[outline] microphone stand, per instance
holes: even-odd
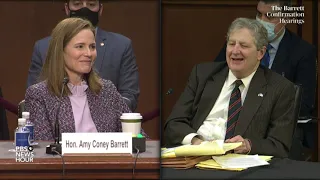
[[[58,107],[57,111],[55,124],[54,129],[54,143],[50,144],[46,149],[46,154],[50,154],[55,155],[59,153],[60,155],[62,151],[62,146],[60,142],[60,129],[59,125],[58,116],[60,109],[62,98],[64,92],[64,88],[67,83],[68,83],[69,79],[67,77],[63,79],[63,84],[60,96]]]

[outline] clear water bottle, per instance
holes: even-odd
[[[29,137],[30,139],[30,133],[29,129],[25,126],[26,124],[26,119],[22,118],[19,118],[18,121],[18,126],[15,131],[15,146],[29,146],[30,144]]]
[[[30,114],[29,112],[22,112],[22,118],[26,119],[26,127],[29,129],[30,133],[30,142],[31,144],[34,143],[34,124],[29,120]]]

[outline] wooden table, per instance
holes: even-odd
[[[133,179],[131,178],[140,179],[159,179],[159,152],[160,150],[159,141],[147,141],[147,147],[146,152],[140,154],[137,160],[134,175],[133,174],[134,161],[135,154],[131,157],[114,158],[111,157],[106,160],[106,158],[88,160],[88,157],[81,157],[71,160],[65,159],[64,168],[64,174],[63,171],[63,165],[61,157],[56,155],[54,156],[45,154],[45,147],[51,142],[40,142],[38,146],[35,147],[34,152],[35,152],[34,161],[29,163],[20,163],[15,161],[15,152],[11,152],[8,150],[14,148],[12,142],[8,142],[0,141],[0,179]]]

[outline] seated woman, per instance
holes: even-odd
[[[59,119],[61,133],[68,132],[122,132],[120,118],[121,114],[130,112],[129,108],[126,104],[114,85],[110,80],[101,79],[92,68],[94,62],[97,56],[95,38],[95,29],[89,21],[78,18],[67,18],[59,23],[53,30],[45,62],[41,74],[39,83],[29,87],[26,92],[25,99],[26,110],[30,112],[30,119],[34,124],[34,132],[35,140],[54,140],[54,127],[56,119]],[[64,87],[64,93],[61,92]]]

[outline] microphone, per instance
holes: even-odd
[[[166,91],[166,95],[169,95],[173,93],[173,88],[169,88],[167,92]]]
[[[61,154],[60,134],[60,127],[58,118],[59,110],[60,112],[61,100],[64,92],[64,88],[65,86],[69,81],[68,77],[65,77],[63,80],[63,84],[62,89],[60,95],[58,107],[55,121],[54,132],[54,143],[49,146],[47,146],[46,153],[47,154]]]

